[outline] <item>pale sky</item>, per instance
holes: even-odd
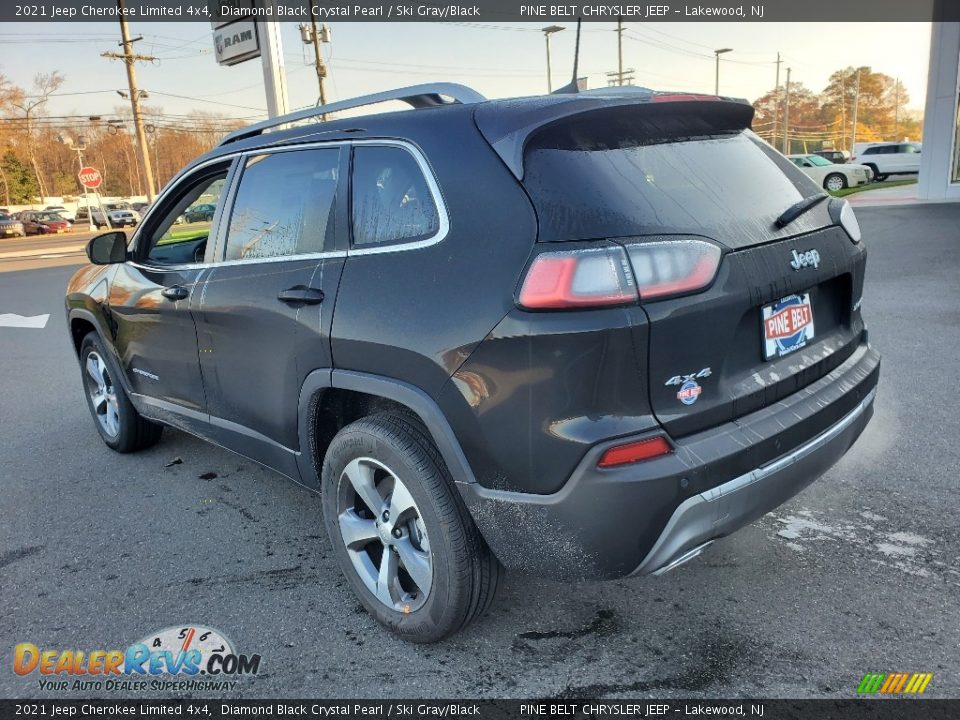
[[[793,79],[820,93],[832,72],[841,67],[863,65],[900,79],[910,96],[908,108],[922,110],[926,89],[930,33],[930,23],[717,23],[624,23],[624,68],[635,68],[635,84],[663,90],[713,92],[714,79],[713,48],[733,47],[720,63],[720,93],[753,100],[774,87],[776,52],[782,53],[781,84],[790,66]],[[490,98],[546,92],[545,42],[538,23],[331,23],[332,43],[323,47],[330,66],[328,101],[411,84],[441,80],[466,83]],[[148,104],[174,114],[202,110],[251,120],[266,113],[259,58],[230,68],[218,67],[214,59],[210,26],[200,23],[132,23],[131,34],[144,36],[136,51],[160,57],[157,65],[138,64],[139,87],[151,93]],[[47,109],[48,115],[110,115],[125,102],[114,91],[127,88],[123,64],[99,57],[104,50],[118,50],[119,27],[111,23],[17,23],[0,28],[0,72],[20,86],[29,87],[35,73],[59,70],[67,80]],[[282,34],[291,109],[315,104],[318,94],[311,47],[303,44],[295,23],[283,23]],[[604,73],[617,69],[616,23],[583,23],[580,74],[588,76],[590,88],[607,85]],[[552,38],[553,87],[568,83],[572,69],[575,22]]]

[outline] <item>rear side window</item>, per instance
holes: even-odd
[[[433,196],[419,164],[411,153],[404,148],[393,146],[356,146],[354,150],[352,194],[353,244],[357,247],[379,246],[423,240],[433,237],[439,230],[439,213]]]
[[[258,155],[247,159],[240,181],[229,224],[225,260],[251,260],[321,252],[334,246],[339,163],[339,148],[323,148]]]
[[[667,232],[703,234],[736,248],[751,244],[773,231],[773,220],[793,203],[821,191],[799,168],[748,131],[703,137],[653,142],[623,138],[616,144],[594,142],[589,135],[571,134],[564,138],[540,140],[526,150],[523,181],[537,209],[542,241],[585,240]]]

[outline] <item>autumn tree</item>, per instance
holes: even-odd
[[[851,137],[854,109],[856,104],[857,140],[869,141],[893,140],[902,134],[898,125],[900,118],[906,119],[905,109],[909,101],[909,95],[903,85],[890,76],[872,70],[867,66],[844,68],[833,73],[821,95],[823,122],[842,128],[840,143],[849,144],[844,140]]]
[[[23,114],[27,153],[36,176],[40,197],[47,195],[47,188],[37,158],[37,140],[35,136],[36,117],[42,112],[42,106],[48,102],[50,96],[63,84],[65,77],[56,71],[49,73],[39,73],[35,76],[33,87],[34,95],[28,96],[19,88],[15,89],[11,105]]]

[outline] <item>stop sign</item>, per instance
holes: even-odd
[[[102,177],[100,172],[95,167],[87,166],[81,169],[78,174],[78,178],[83,186],[89,189],[97,189],[102,183]]]

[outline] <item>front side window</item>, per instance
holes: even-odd
[[[204,173],[186,187],[172,203],[163,218],[149,233],[149,242],[146,253],[146,260],[152,264],[165,265],[191,264],[203,261],[211,230],[214,213],[222,198],[228,167],[223,166]],[[208,208],[203,212],[195,212],[198,207]]]
[[[353,242],[356,247],[378,246],[423,240],[433,237],[439,230],[439,213],[433,196],[419,164],[411,153],[403,148],[394,146],[358,146],[354,148],[352,197]]]
[[[240,181],[229,224],[225,260],[252,260],[322,252],[333,248],[336,228],[336,203],[340,157],[338,147],[261,154],[247,159]]]

